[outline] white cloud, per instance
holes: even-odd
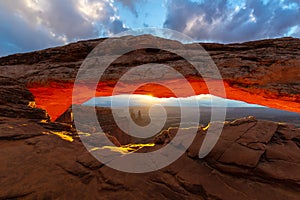
[[[76,40],[81,39],[95,38],[101,36],[106,36],[126,30],[123,23],[119,18],[117,14],[117,9],[114,5],[114,0],[27,0],[22,1],[0,1],[0,11],[2,15],[0,19],[0,25],[1,31],[6,31],[0,35],[1,42],[10,43],[16,46],[15,50],[19,49],[21,51],[33,50],[59,44],[65,43]],[[31,42],[20,42],[20,40],[26,40]],[[9,45],[5,47],[1,47],[9,49]]]
[[[219,42],[237,42],[267,38],[287,36],[300,37],[300,0],[243,0],[239,1],[231,0],[161,0],[161,8],[149,0],[30,0],[0,0],[0,56],[11,53],[18,52],[30,51],[66,43],[77,40],[108,36],[118,33],[133,27],[140,28],[148,24],[162,26],[160,23],[166,19],[163,26],[184,33],[193,38],[199,40]],[[119,8],[122,9],[122,19],[119,15]],[[167,17],[162,15],[167,9]],[[149,11],[157,15],[149,15]],[[151,16],[151,20],[146,17]],[[135,17],[130,14],[137,15]],[[123,24],[125,20],[127,24]]]
[[[168,10],[167,18],[164,24],[164,27],[176,30],[184,33],[197,40],[206,40],[222,42],[236,42],[284,36],[289,34],[290,29],[295,26],[300,25],[300,0],[286,0],[260,1],[246,0],[240,1],[226,0],[222,0],[208,1],[210,0],[194,1],[174,0],[168,2],[167,6]],[[298,31],[296,29],[291,36],[297,36]]]

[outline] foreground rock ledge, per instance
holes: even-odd
[[[244,199],[299,199],[300,195],[300,130],[290,125],[258,120],[252,117],[241,119],[226,123],[219,141],[210,154],[205,159],[198,159],[197,153],[202,140],[205,133],[200,129],[193,144],[182,157],[166,168],[154,172],[143,174],[128,174],[111,169],[99,162],[87,152],[77,136],[60,123],[37,122],[30,119],[0,117],[0,185],[0,199],[119,199],[125,197],[129,199]],[[147,148],[145,148],[142,152],[148,152]],[[70,136],[72,140],[65,139]]]

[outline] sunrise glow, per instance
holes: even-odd
[[[32,92],[35,97],[36,106],[46,110],[50,116],[52,121],[54,121],[72,105],[72,99],[73,84],[71,83],[58,84],[53,82],[48,84],[47,86],[43,86],[36,87],[35,85],[29,86],[30,91]],[[234,88],[225,82],[224,81],[224,85],[226,90],[227,98],[232,99],[240,100],[249,103],[257,104],[274,108],[282,109],[287,111],[300,112],[299,104],[295,102],[278,99],[274,99],[270,101],[262,96],[257,94],[252,94],[245,91]],[[81,104],[89,100],[95,95],[98,97],[103,96],[111,96],[113,89],[109,84],[101,83],[101,91],[99,87],[96,93],[85,86],[82,86],[81,97],[75,102],[73,104]],[[152,87],[143,87],[141,91],[137,91],[137,93],[142,94],[147,94],[147,100],[151,99],[153,94],[154,98],[158,97],[161,98],[175,97],[173,93],[166,89],[161,88],[157,88],[150,86]],[[195,91],[196,95],[201,94],[208,94],[208,91],[204,82],[200,80],[199,81],[191,80],[191,84]],[[128,85],[128,87],[124,87],[124,94],[134,86]],[[184,91],[182,91],[182,95],[184,98]],[[180,85],[180,82],[176,84]]]

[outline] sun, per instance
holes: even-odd
[[[154,95],[148,94],[146,95],[142,95],[142,98],[147,101],[151,102],[155,100],[156,99],[152,96]]]
[[[155,97],[151,94],[145,94],[141,95],[138,95],[138,99],[144,103],[148,103],[149,104],[157,102],[157,98]]]
[[[151,94],[145,94],[147,95],[143,95],[147,98],[148,97],[149,98],[153,98],[155,97]]]

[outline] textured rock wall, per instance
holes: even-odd
[[[201,44],[211,56],[220,71],[224,81],[227,97],[231,99],[235,99],[290,111],[300,112],[300,39],[290,38],[281,38],[249,42],[238,44]],[[93,48],[104,39],[97,40],[85,41],[70,44],[65,46],[24,54],[19,54],[0,58],[0,68],[2,75],[14,78],[27,85],[34,95],[38,106],[47,109],[53,120],[61,114],[70,106],[71,102],[72,86],[78,70],[83,60]],[[166,64],[173,67],[186,76],[197,94],[208,93],[206,85],[203,81],[182,58],[169,52],[153,50],[141,49],[125,55],[115,61],[104,78],[104,82],[99,83],[97,95],[110,95],[115,82],[123,71],[128,69],[134,66],[151,62]],[[173,95],[167,90],[156,89],[155,87],[142,87],[138,93],[151,93],[159,97],[164,96],[168,97]],[[166,82],[171,81],[180,88],[181,81],[167,76],[163,77]],[[152,36],[140,36],[142,40],[150,40]],[[131,37],[123,37],[124,43],[128,42]],[[87,87],[83,92],[92,93]],[[129,83],[126,87],[130,88],[133,85]],[[174,45],[181,45],[175,42]],[[88,98],[83,98],[82,102]],[[158,68],[157,72],[161,72]]]
[[[131,174],[117,171],[110,168],[95,159],[84,147],[77,136],[68,129],[61,129],[66,125],[50,122],[36,122],[30,119],[4,117],[0,116],[0,185],[0,199],[119,199],[124,197],[134,199],[209,199],[240,200],[259,199],[285,199],[298,200],[300,196],[300,156],[300,131],[293,126],[258,120],[251,118],[240,119],[226,124],[219,141],[210,154],[204,159],[198,159],[198,151],[206,132],[200,128],[191,147],[174,163],[158,171],[142,174]],[[161,142],[153,147],[148,147],[137,150],[142,154],[162,147]],[[86,135],[91,138],[91,142],[98,142],[93,137],[100,133]],[[164,142],[169,142],[166,136]],[[119,146],[116,140],[114,145]],[[169,134],[175,133],[169,130]]]
[[[5,117],[22,118],[26,118],[40,120],[48,120],[49,117],[45,110],[39,109],[41,108],[36,108],[34,97],[31,92],[27,89],[25,85],[12,78],[4,77],[0,76],[0,116]]]

